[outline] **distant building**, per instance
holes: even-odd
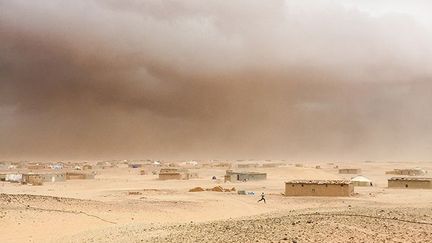
[[[41,170],[47,168],[47,165],[38,163],[28,163],[26,166],[27,169],[32,170]]]
[[[196,173],[189,172],[189,170],[182,168],[162,168],[159,173],[159,180],[186,180],[194,178],[198,178],[198,174]]]
[[[164,173],[159,173],[159,180],[182,180],[183,178],[182,174],[178,172],[162,172]]]
[[[219,163],[215,163],[211,164],[212,167],[219,168],[230,168],[231,166],[231,164],[227,162],[217,162]]]
[[[12,166],[11,162],[5,161],[0,161],[0,169],[2,170],[11,168],[11,164]]]
[[[71,172],[66,172],[66,180],[86,179],[94,179],[95,177],[95,173],[90,173],[79,171],[69,171]]]
[[[140,168],[144,165],[136,163],[135,163],[131,164],[128,164],[128,167],[131,168]]]
[[[43,181],[41,182],[62,182],[66,180],[66,175],[65,173],[39,172],[31,172],[27,173],[23,173],[22,178],[22,182],[25,183],[34,184],[29,181],[34,180],[40,180],[35,178],[39,178]]]
[[[193,167],[198,166],[198,162],[196,161],[195,161],[191,160],[193,161],[185,161],[180,163],[179,165],[183,167]]]
[[[388,180],[388,187],[391,188],[404,188],[411,189],[409,188],[426,189],[432,189],[432,178],[428,178],[410,177],[393,177],[389,179]]]
[[[186,179],[195,179],[199,177],[197,172],[192,172],[188,171],[186,174]]]
[[[96,167],[103,169],[108,169],[117,167],[117,163],[116,165],[115,161],[99,161],[98,163],[97,161]]]
[[[339,170],[339,174],[359,174],[361,173],[361,169],[357,168],[342,168],[340,169]]]
[[[415,168],[413,169],[395,169],[391,171],[386,171],[386,174],[400,175],[417,176],[425,175],[427,172],[424,170],[420,168]]]
[[[58,170],[60,170],[64,168],[64,165],[61,163],[57,163],[50,165],[51,169]]]
[[[13,182],[17,182],[18,183],[22,182],[22,174],[20,173],[7,173],[5,176],[5,181]]]
[[[231,170],[227,170],[226,173],[225,178],[225,182],[230,181],[230,182],[241,181],[250,181],[265,180],[267,179],[267,175],[266,173],[256,172],[235,172]]]
[[[23,172],[4,172],[0,173],[0,180],[3,181],[15,182],[33,184],[43,184],[38,182],[58,182],[65,181],[66,179],[66,174],[63,172],[56,172],[49,170],[44,170],[42,171],[32,172],[27,171]]]
[[[4,172],[0,172],[0,181],[6,181],[6,176],[8,174]]]
[[[29,173],[27,174],[23,174],[22,177],[22,183],[25,184],[39,185],[43,185],[44,179],[41,175],[37,174]]]
[[[269,163],[263,163],[262,166],[264,168],[270,168],[281,167],[287,165],[284,163],[273,162]]]
[[[294,180],[285,182],[285,196],[336,196],[345,197],[353,195],[354,191],[354,186],[350,181],[346,180]]]
[[[245,169],[243,168],[255,168],[259,167],[259,164],[257,163],[247,163],[245,164],[237,164],[237,168],[241,169],[241,168]]]
[[[93,167],[91,165],[85,164],[87,165],[83,165],[82,169],[85,170],[91,170]]]

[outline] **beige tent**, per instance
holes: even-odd
[[[351,179],[351,183],[352,182],[354,186],[372,186],[372,181],[366,177],[359,175],[360,176],[356,176]]]

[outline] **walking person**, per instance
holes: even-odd
[[[264,203],[266,203],[265,196],[264,192],[262,192],[261,195],[261,199],[257,201],[259,202],[262,201],[264,201]]]

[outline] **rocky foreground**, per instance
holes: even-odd
[[[419,242],[423,243],[432,242],[432,209],[399,208],[395,209],[391,208],[359,208],[349,207],[347,208],[327,208],[322,210],[292,211],[254,217],[202,223],[193,222],[182,224],[166,226],[161,225],[157,226],[133,225],[115,227],[96,233],[77,236],[63,242],[288,242],[292,243],[309,242]]]
[[[168,233],[145,240],[149,242],[432,242],[432,209],[426,209],[349,209],[343,211],[339,210],[323,212],[311,212],[303,213],[291,212],[281,216],[260,217],[253,219],[221,221],[208,223],[198,224],[193,223],[168,227],[161,231]]]

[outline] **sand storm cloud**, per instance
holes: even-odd
[[[427,110],[432,101],[432,71],[429,65],[432,55],[430,44],[432,40],[431,23],[415,14],[388,11],[377,15],[356,4],[343,6],[341,1],[322,1],[318,4],[302,1],[236,1],[228,3],[216,1],[94,1],[0,1],[0,152],[4,158],[100,158],[123,157],[206,158],[369,159],[427,159],[430,154],[432,114]]]

